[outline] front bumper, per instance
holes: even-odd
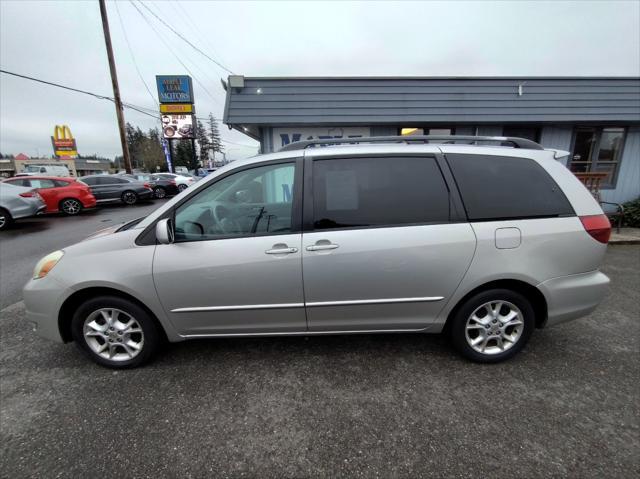
[[[545,296],[547,303],[548,316],[544,326],[551,326],[582,317],[591,313],[606,296],[610,281],[608,277],[599,271],[566,276],[550,279],[537,286]]]
[[[58,317],[58,312],[62,304],[65,294],[66,286],[54,277],[47,275],[46,277],[35,280],[31,279],[25,286],[23,290],[23,295],[28,322],[33,323],[34,331],[41,337],[58,342],[64,342],[59,330]]]

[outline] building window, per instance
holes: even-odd
[[[526,139],[531,140],[535,142],[539,142],[540,138],[541,129],[537,127],[523,126],[504,126],[503,131],[503,136],[508,137],[513,137]]]
[[[598,173],[607,173],[606,177],[600,183],[602,187],[615,188],[625,137],[625,127],[580,127],[575,129],[570,167],[572,172],[581,173],[593,172]]]
[[[401,128],[400,131],[401,136],[431,135],[454,135],[456,131],[452,128]]]

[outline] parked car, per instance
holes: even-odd
[[[10,184],[5,182],[0,182],[0,231],[8,228],[15,220],[35,216],[43,212],[46,208],[44,201],[37,191],[31,188],[27,188]]]
[[[554,158],[559,154],[526,139],[454,136],[311,141],[291,144],[279,152],[235,162],[220,169],[142,220],[43,257],[23,292],[28,317],[41,336],[58,341],[73,341],[97,363],[114,368],[135,367],[152,357],[163,340],[180,341],[191,338],[370,333],[447,333],[461,355],[478,362],[497,362],[511,357],[523,348],[536,328],[548,327],[589,314],[605,296],[609,280],[600,270],[611,228],[598,203],[572,173]],[[360,144],[330,146],[337,141]],[[92,275],[86,275],[86,264],[91,264]],[[490,145],[505,142],[513,147]]]
[[[96,207],[96,199],[87,185],[69,177],[54,177],[31,176],[27,177],[16,177],[10,178],[4,181],[5,183],[37,189],[47,205],[46,213],[52,213],[61,212],[67,215],[78,215],[83,209]]]
[[[69,177],[70,175],[69,169],[64,165],[35,165],[26,165],[23,172],[17,174],[16,176],[40,176],[44,175],[49,176],[65,177]]]
[[[170,196],[176,195],[180,191],[174,179],[169,179],[153,174],[136,173],[130,174],[125,174],[120,176],[123,176],[148,183],[154,192],[154,197],[160,199]]]
[[[156,173],[154,176],[170,180],[174,180],[176,183],[179,191],[181,192],[198,181],[192,175],[188,175],[163,172],[161,173]]]
[[[133,205],[139,201],[153,198],[153,191],[148,183],[117,175],[106,175],[92,175],[80,177],[79,180],[89,186],[98,203],[112,202],[121,201],[128,205]]]

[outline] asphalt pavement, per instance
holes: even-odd
[[[529,345],[512,361],[496,365],[476,365],[457,357],[443,336],[391,335],[205,340],[169,345],[156,361],[144,368],[115,372],[92,364],[72,345],[52,344],[33,335],[24,318],[23,304],[18,303],[0,312],[0,477],[292,477],[415,477],[626,478],[640,476],[640,330],[638,320],[640,289],[640,246],[610,246],[604,270],[613,279],[610,294],[598,310],[589,317],[553,328],[536,331]]]
[[[164,200],[156,200],[149,202],[143,202],[133,206],[126,206],[122,204],[110,204],[86,211],[77,216],[71,217],[60,215],[45,215],[27,219],[19,220],[9,229],[0,233],[0,309],[12,304],[22,299],[22,289],[29,279],[38,260],[49,253],[82,240],[98,230],[119,223],[145,216],[163,204]]]

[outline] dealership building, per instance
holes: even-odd
[[[223,122],[259,141],[262,153],[277,151],[286,144],[300,140],[412,134],[510,136],[532,139],[545,147],[569,151],[571,155],[561,160],[575,173],[607,173],[601,181],[601,198],[606,201],[623,202],[640,197],[640,77],[565,77],[427,78],[401,77],[299,78],[247,77],[233,75],[225,82],[226,98]]]

